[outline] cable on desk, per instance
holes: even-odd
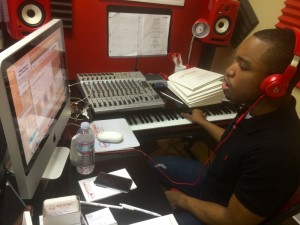
[[[185,182],[175,181],[169,177],[168,176],[161,168],[157,167],[155,167],[164,177],[172,183],[179,185],[191,186],[195,186],[196,185],[200,182],[202,173],[203,173],[203,167],[206,167],[204,166],[203,166],[197,178],[193,183],[189,183]],[[118,154],[126,152],[139,152],[141,153],[147,158],[154,164],[155,164],[155,161],[147,154],[143,151],[138,149],[124,149],[126,150],[121,150],[110,152],[105,152],[105,154]],[[101,151],[100,153],[98,152],[97,154],[101,154]],[[206,163],[202,164],[205,165],[206,165]],[[210,160],[210,157],[209,158]]]

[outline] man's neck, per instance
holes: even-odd
[[[263,98],[251,111],[250,114],[252,116],[258,116],[266,114],[277,110],[290,104],[291,100],[291,95],[288,95],[283,97],[275,99],[272,99],[268,97]]]

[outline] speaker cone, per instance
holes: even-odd
[[[214,29],[216,34],[221,35],[223,35],[230,31],[231,25],[230,19],[227,17],[219,17],[216,22],[215,25]]]
[[[35,3],[24,3],[19,6],[19,10],[18,11],[20,20],[27,26],[30,27],[38,27],[44,22],[45,18],[45,11],[42,6],[38,3],[34,2]]]

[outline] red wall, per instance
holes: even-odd
[[[181,52],[184,63],[187,63],[188,54],[190,42],[192,37],[191,28],[194,22],[199,16],[201,10],[206,7],[207,0],[185,0],[185,7],[167,5],[140,3],[122,0],[73,0],[73,29],[65,31],[67,61],[69,74],[70,79],[75,79],[77,73],[94,72],[106,72],[129,71],[135,70],[136,58],[109,58],[107,47],[107,12],[106,10],[108,5],[122,5],[143,7],[164,8],[168,8],[172,9],[172,14],[170,34],[170,52]],[[161,57],[147,57],[139,58],[139,70],[144,73],[151,72],[162,72],[168,74],[172,73],[174,69],[173,63],[165,56]],[[195,40],[193,47],[193,52],[190,64],[194,66],[198,64],[201,47],[199,40]]]

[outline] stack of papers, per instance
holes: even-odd
[[[188,69],[177,72],[173,74],[168,77],[168,88],[186,104],[190,108],[199,106],[220,103],[225,99],[221,86],[222,84],[223,75],[213,72],[194,67]]]

